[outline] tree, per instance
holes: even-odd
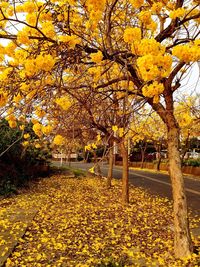
[[[175,114],[181,130],[180,135],[181,137],[180,142],[181,140],[181,162],[183,165],[183,161],[187,151],[189,150],[190,146],[190,140],[195,137],[198,137],[200,130],[198,120],[199,120],[197,115],[198,107],[198,98],[196,97],[192,97],[188,95],[185,95],[182,99],[175,107]]]
[[[49,99],[58,97],[53,93],[56,87],[61,93],[66,90],[95,90],[106,87],[117,82],[125,80],[132,85],[124,90],[131,94],[137,95],[144,99],[159,115],[167,127],[169,163],[169,168],[173,191],[174,207],[175,242],[174,246],[176,257],[191,255],[192,245],[188,227],[187,206],[179,150],[179,137],[180,129],[174,114],[174,94],[181,86],[184,76],[184,71],[191,67],[192,63],[200,59],[199,46],[199,33],[198,29],[200,16],[199,1],[195,0],[189,2],[182,0],[157,2],[148,0],[110,0],[96,1],[92,0],[82,1],[69,0],[65,1],[51,1],[41,2],[37,1],[1,2],[1,15],[0,20],[2,31],[0,37],[12,41],[5,47],[1,47],[1,57],[2,61],[1,74],[1,103],[5,104],[11,100],[23,103],[22,109],[23,114],[36,100],[44,100],[48,103]],[[105,79],[107,73],[113,67],[113,72],[108,83]],[[93,83],[87,83],[88,73],[93,75]],[[3,57],[8,54],[9,59]]]

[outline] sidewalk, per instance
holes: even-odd
[[[23,236],[39,209],[42,202],[43,203],[47,200],[47,196],[43,194],[38,193],[31,195],[27,193],[23,195],[19,195],[15,196],[10,199],[4,199],[0,201],[0,266],[3,266],[5,262],[9,255],[10,255],[20,239]],[[34,192],[29,192],[32,193]]]

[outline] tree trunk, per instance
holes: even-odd
[[[175,256],[178,258],[190,256],[192,251],[192,243],[190,234],[189,230],[189,226],[187,210],[187,204],[183,176],[181,169],[181,164],[179,148],[179,130],[177,126],[172,123],[168,128],[168,143],[169,165],[169,171],[171,179],[172,185],[173,198],[174,204],[173,203],[174,217],[174,248]]]
[[[158,146],[157,144],[157,148],[156,161],[157,159],[156,170],[159,171],[160,171],[161,157],[161,146],[162,146],[160,143]]]
[[[140,168],[143,169],[144,167],[145,151],[142,149],[141,150],[141,164]]]
[[[71,154],[71,150],[70,150],[67,155],[68,166],[70,167],[71,166],[71,162],[70,158]]]
[[[110,188],[112,184],[111,183],[113,175],[113,171],[114,159],[113,150],[113,146],[110,147],[109,156],[109,165],[107,179],[107,188]]]
[[[147,147],[147,143],[145,139],[144,143],[144,145],[142,141],[141,148],[141,167],[139,168],[143,169],[144,168],[145,154]]]
[[[99,164],[96,152],[95,150],[93,154],[94,156],[95,170],[96,175],[100,177],[102,177],[101,169]]]
[[[129,182],[128,165],[128,152],[126,147],[123,141],[121,144],[121,152],[123,161],[123,165],[122,180],[122,203],[124,204],[128,204],[129,202]]]
[[[156,169],[158,171],[160,171],[161,158],[161,154],[162,153],[158,152],[158,156],[157,160]]]

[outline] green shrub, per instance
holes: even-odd
[[[184,160],[183,165],[183,166],[187,166],[200,167],[200,159],[187,159],[189,160]]]
[[[17,193],[17,189],[15,185],[8,179],[7,180],[5,179],[2,183],[0,187],[0,195],[7,196],[11,196],[9,195],[15,194]]]
[[[29,180],[39,176],[44,176],[42,170],[39,166],[46,164],[48,164],[48,161],[51,155],[47,144],[45,148],[39,149],[35,148],[34,143],[38,138],[35,134],[32,129],[32,123],[27,123],[25,133],[29,133],[30,137],[29,139],[34,144],[27,147],[25,147],[21,144],[23,140],[22,135],[23,135],[19,127],[20,123],[16,128],[10,128],[7,121],[3,118],[0,122],[0,155],[1,153],[0,162],[0,188],[1,194],[5,193],[9,191],[15,191],[14,189],[27,183]],[[47,175],[47,171],[45,174]]]

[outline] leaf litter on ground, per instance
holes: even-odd
[[[64,175],[53,175],[52,177],[43,179],[27,194],[20,195],[13,199],[9,205],[11,209],[17,205],[24,207],[34,206],[40,209],[28,227],[23,238],[20,239],[14,251],[7,260],[5,266],[8,267],[35,267],[67,266],[71,267],[102,266],[199,266],[199,250],[188,259],[176,260],[173,255],[173,232],[172,203],[168,199],[149,194],[148,192],[141,188],[130,186],[130,204],[126,206],[121,205],[121,181],[113,180],[113,185],[111,189],[107,190],[105,180],[94,177],[89,177],[80,179],[74,178],[63,179]],[[191,217],[191,226],[199,225],[200,221],[198,217]],[[0,205],[5,205],[2,212],[7,213],[6,200],[0,201]],[[193,237],[195,246],[199,247],[200,237]],[[4,215],[5,224],[1,219],[1,225],[9,225],[9,223]]]

